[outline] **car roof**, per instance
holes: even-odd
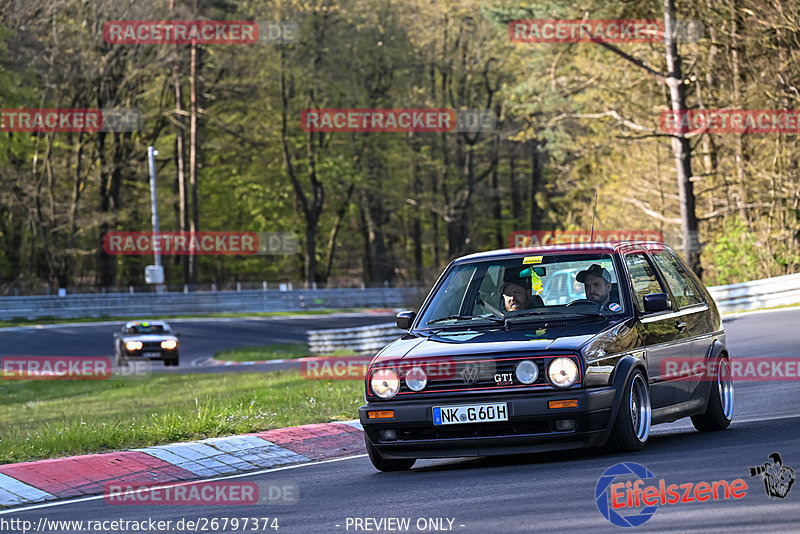
[[[457,258],[454,263],[466,262],[483,259],[512,257],[521,255],[540,254],[558,254],[584,252],[593,253],[603,253],[616,254],[624,252],[628,249],[647,245],[646,249],[654,245],[671,250],[669,246],[663,243],[655,241],[615,241],[580,243],[569,243],[504,249],[475,253]]]
[[[125,328],[129,328],[133,326],[143,325],[157,325],[169,328],[168,322],[161,320],[156,320],[154,321],[130,321],[125,324]]]

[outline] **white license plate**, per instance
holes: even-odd
[[[144,357],[149,358],[156,357],[160,357],[162,353],[158,352],[145,352],[141,355]]]
[[[495,403],[491,404],[464,405],[458,406],[437,406],[433,407],[433,425],[461,424],[485,422],[508,421],[508,412],[507,403]]]

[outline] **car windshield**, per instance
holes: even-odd
[[[557,317],[561,320],[574,320],[599,319],[625,313],[624,303],[619,294],[618,275],[611,254],[568,254],[532,255],[464,263],[453,268],[439,287],[420,318],[419,328],[440,328],[449,326],[492,327],[499,323],[535,321]]]
[[[164,334],[170,332],[169,328],[163,325],[159,324],[146,323],[143,323],[130,326],[126,329],[126,334]]]

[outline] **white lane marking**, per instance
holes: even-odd
[[[307,463],[273,468],[263,469],[258,471],[192,481],[177,481],[173,483],[166,483],[157,487],[148,488],[147,491],[162,488],[172,487],[189,484],[233,479],[264,474],[279,471],[342,461],[367,457],[367,454],[360,454],[351,456]],[[0,516],[15,513],[69,504],[99,500],[104,498],[103,494],[94,496],[84,497],[74,499],[28,506],[0,511]],[[136,491],[145,491],[140,488]]]

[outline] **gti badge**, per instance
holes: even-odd
[[[494,379],[497,385],[509,385],[513,384],[513,373],[498,373],[494,375]]]
[[[467,364],[462,371],[461,374],[462,379],[465,384],[474,384],[478,379],[479,374],[477,366],[472,364]]]

